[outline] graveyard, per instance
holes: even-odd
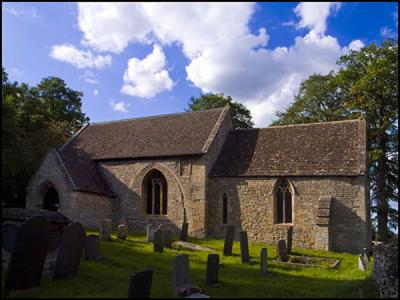
[[[96,260],[86,260],[83,252],[77,276],[53,281],[51,271],[45,270],[39,287],[26,290],[12,291],[7,297],[14,298],[27,297],[31,298],[40,297],[52,298],[65,297],[94,297],[105,298],[109,297],[128,298],[130,278],[132,274],[149,268],[153,270],[150,297],[155,298],[174,297],[173,286],[174,279],[173,272],[173,265],[177,256],[186,253],[189,263],[189,279],[191,284],[200,288],[202,292],[212,298],[219,297],[225,298],[240,297],[283,297],[360,297],[360,293],[365,297],[379,297],[371,281],[372,261],[366,265],[366,272],[359,270],[358,255],[293,248],[291,253],[296,256],[304,256],[337,260],[341,261],[335,268],[313,267],[304,267],[285,265],[276,260],[276,254],[275,245],[267,245],[263,243],[248,243],[248,258],[243,260],[240,242],[235,240],[232,247],[232,255],[224,257],[224,240],[198,239],[189,237],[186,241],[213,251],[192,250],[181,246],[172,248],[164,247],[158,250],[152,242],[146,242],[146,232],[129,232],[125,240],[118,239],[117,232],[112,232],[112,239],[108,241],[100,241],[100,247],[102,259]],[[206,285],[206,279],[207,259],[209,254],[219,254],[218,284]],[[260,252],[264,248],[263,253],[267,254],[266,268],[264,272],[260,272]],[[86,231],[86,235],[99,234],[95,231]],[[172,240],[179,240],[179,236],[171,236]],[[3,267],[3,281],[5,271]],[[212,256],[214,261],[217,256]]]

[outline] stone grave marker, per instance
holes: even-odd
[[[293,232],[293,226],[290,226],[287,231],[287,255],[290,255],[292,250],[292,246]]]
[[[173,292],[175,298],[179,295],[179,288],[189,285],[190,285],[189,266],[189,258],[187,254],[180,254],[175,257],[173,261]]]
[[[82,252],[85,244],[86,236],[85,231],[81,223],[77,222],[74,222],[65,227],[63,231],[62,236],[53,271],[52,275],[52,279],[54,280],[71,277],[77,275],[79,269]]]
[[[208,257],[207,261],[206,278],[206,284],[210,285],[219,283],[218,282],[219,262],[219,255],[217,254],[209,254]]]
[[[117,238],[121,240],[126,240],[127,234],[127,226],[123,224],[119,224],[121,225],[118,225],[117,234]]]
[[[247,231],[241,231],[240,234],[240,243],[241,253],[242,263],[249,263],[250,261],[249,253],[248,240]]]
[[[268,271],[268,264],[267,260],[268,256],[267,248],[262,248],[260,252],[260,270],[262,274],[266,274]]]
[[[163,243],[164,245],[163,236],[163,230],[159,229],[157,229],[154,233],[153,250],[155,252],[163,252]]]
[[[101,220],[100,229],[100,240],[103,241],[110,241],[111,239],[112,225],[112,221],[109,219],[103,219]]]
[[[369,264],[370,262],[370,257],[368,252],[366,248],[363,248],[363,255],[366,263]]]
[[[163,231],[163,241],[164,247],[171,248],[172,244],[172,234],[171,230],[166,229],[166,230]]]
[[[43,216],[34,216],[29,219],[19,227],[16,239],[5,276],[4,288],[7,294],[11,290],[19,290],[28,289],[36,286],[40,286],[41,278],[46,257],[48,238],[48,222]]]
[[[180,240],[183,241],[187,241],[188,233],[188,226],[189,224],[185,222],[182,224],[182,228],[180,234]]]
[[[128,298],[150,298],[152,282],[153,273],[153,269],[148,268],[142,271],[134,273],[131,277],[129,287]]]
[[[280,261],[286,262],[288,259],[287,253],[285,240],[281,239],[276,241],[276,253]]]
[[[223,254],[224,256],[228,256],[232,255],[232,250],[234,238],[235,228],[234,226],[228,226],[226,231],[226,235],[225,237]]]
[[[364,260],[364,258],[362,254],[359,254],[358,261],[358,266],[359,270],[363,271],[364,273],[366,270],[366,264]]]
[[[154,225],[150,224],[146,226],[146,241],[149,242],[153,242],[154,236],[154,231],[153,226]]]
[[[91,234],[86,237],[85,250],[85,259],[88,260],[101,260],[102,258],[100,248],[100,240],[98,235]]]

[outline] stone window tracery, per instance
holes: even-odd
[[[289,181],[286,179],[282,179],[277,183],[276,192],[276,216],[275,220],[277,224],[286,223],[292,223],[292,210],[293,200],[292,193],[290,187]]]
[[[153,170],[148,174],[146,179],[144,183],[145,184],[146,198],[145,205],[146,203],[146,213],[154,215],[166,215],[167,211],[168,199],[167,200],[168,191],[167,182],[164,176],[161,172],[157,170]]]

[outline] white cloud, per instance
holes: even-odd
[[[142,60],[135,58],[131,58],[128,62],[128,67],[123,76],[124,83],[121,92],[127,95],[148,98],[150,98],[165,90],[171,90],[173,86],[173,82],[169,76],[168,71],[164,69],[166,64],[165,56],[159,45],[155,45],[152,53]]]
[[[100,69],[105,67],[111,65],[112,59],[110,55],[101,56],[101,55],[95,56],[90,50],[86,51],[80,50],[76,48],[72,45],[66,44],[61,45],[57,45],[53,46],[50,55],[53,58],[71,64],[79,69],[86,68],[93,68]]]
[[[93,92],[93,95],[96,96],[100,93],[99,92],[96,88]]]
[[[79,79],[83,79],[86,82],[92,84],[99,84],[99,81],[93,78],[95,75],[92,71],[88,70],[86,70],[83,75],[80,76]]]
[[[128,112],[128,107],[131,105],[128,103],[126,103],[122,101],[114,103],[116,102],[111,101],[110,104],[112,108],[114,111],[123,112]]]
[[[34,7],[26,7],[18,8],[9,6],[5,6],[5,4],[2,4],[2,11],[10,14],[14,16],[26,16],[34,18],[38,18],[40,17]]]
[[[385,26],[386,27],[381,27],[380,30],[380,36],[383,38],[390,38],[394,39],[397,38],[398,35],[396,31],[395,33],[392,29]]]

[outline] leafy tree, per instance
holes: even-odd
[[[389,236],[389,228],[398,228],[398,217],[397,210],[389,206],[389,201],[398,201],[398,86],[398,42],[393,40],[385,40],[381,46],[372,44],[357,51],[352,51],[338,60],[339,69],[337,73],[332,72],[327,75],[313,75],[301,83],[299,92],[294,101],[286,111],[277,113],[278,119],[272,125],[277,125],[351,119],[364,116],[367,123],[367,143],[369,158],[369,176],[371,183],[371,190],[372,210],[377,213],[378,238],[384,242]]]
[[[192,97],[189,99],[189,103],[187,111],[194,111],[205,110],[215,108],[226,107],[224,106],[229,105],[231,109],[231,115],[234,128],[252,128],[254,125],[250,111],[242,104],[234,101],[230,96],[225,97],[223,93],[219,94],[208,93],[206,94],[202,94],[199,98]]]

